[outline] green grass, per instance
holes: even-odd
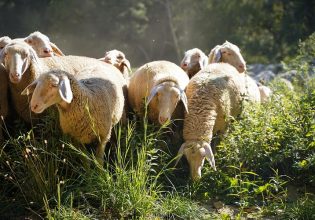
[[[315,79],[302,80],[298,78],[294,91],[289,90],[285,85],[276,80],[271,84],[274,94],[271,101],[263,105],[244,105],[244,111],[231,125],[227,133],[219,137],[222,141],[216,148],[215,158],[218,170],[214,172],[206,162],[202,172],[202,177],[199,181],[191,182],[187,163],[184,157],[175,169],[173,166],[177,151],[183,140],[180,134],[182,122],[177,121],[161,127],[150,124],[145,117],[141,119],[130,119],[126,125],[117,124],[114,128],[111,140],[106,149],[104,167],[100,167],[94,156],[95,148],[94,144],[83,146],[60,132],[56,113],[53,110],[38,123],[30,128],[21,122],[17,121],[7,127],[7,140],[0,148],[0,219],[14,218],[79,219],[240,219],[252,216],[259,219],[265,216],[280,219],[313,219],[315,215],[314,203],[315,171]],[[305,58],[310,56],[303,52],[292,62],[292,66],[299,68],[298,62],[303,63],[298,71],[304,74],[312,68]],[[223,209],[217,210],[213,207],[215,201],[223,204]]]

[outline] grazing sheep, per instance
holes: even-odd
[[[256,102],[260,102],[261,100],[260,99],[261,95],[258,87],[255,81],[251,77],[246,74],[246,63],[243,57],[240,52],[240,49],[235,45],[227,41],[224,44],[215,46],[211,51],[209,55],[209,63],[218,63],[220,62],[227,63],[235,67],[242,76],[243,78],[243,82],[246,86],[246,90],[245,94],[246,94],[248,100]]]
[[[126,80],[127,79],[129,78],[129,73],[131,72],[131,68],[130,63],[126,58],[124,53],[118,50],[114,49],[115,50],[108,51],[106,52],[104,57],[99,59],[100,60],[113,65],[120,70]]]
[[[143,65],[132,75],[129,82],[128,95],[129,103],[136,113],[143,117],[144,113],[144,101],[146,100],[148,107],[148,117],[151,121],[163,124],[168,120],[170,120],[179,100],[182,101],[187,112],[188,111],[187,104],[187,99],[184,90],[189,81],[187,74],[177,65],[168,61],[154,61]]]
[[[107,66],[113,69],[111,72],[121,77],[122,82],[126,83],[118,70],[111,65],[105,63],[92,58],[76,56],[58,56],[43,58],[38,58],[34,50],[29,45],[22,41],[14,42],[6,46],[1,52],[0,57],[0,61],[5,67],[10,80],[9,85],[14,107],[16,109],[17,113],[24,121],[29,122],[34,115],[30,113],[28,102],[28,97],[20,95],[24,88],[36,79],[42,72],[54,69],[60,69],[68,72],[72,74],[75,74],[83,69],[83,68],[91,66]]]
[[[230,119],[237,116],[241,113],[241,107],[243,98],[242,95],[244,93],[245,87],[241,76],[233,66],[225,63],[220,63],[216,64],[211,64],[202,70],[192,78],[186,88],[186,92],[188,101],[189,113],[185,113],[183,133],[184,142],[178,152],[178,157],[177,162],[184,153],[189,163],[191,176],[195,180],[201,177],[201,170],[204,163],[204,159],[208,160],[213,168],[216,169],[214,157],[211,148],[210,143],[214,134],[225,131]]]
[[[194,75],[206,66],[208,65],[208,58],[201,50],[197,48],[193,48],[185,52],[185,55],[180,65],[183,70],[188,74],[189,78],[193,77]]]
[[[111,135],[111,130],[114,125],[118,123],[123,113],[124,101],[122,80],[110,66],[103,66],[90,67],[74,75],[68,72],[60,70],[53,70],[46,73],[42,74],[21,93],[26,94],[33,93],[30,104],[31,110],[36,113],[41,113],[47,108],[55,104],[58,108],[60,125],[63,132],[70,135],[79,141],[84,144],[88,144],[94,141],[99,141],[96,151],[96,157],[99,163],[103,165],[104,148]]]

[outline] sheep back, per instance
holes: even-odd
[[[236,69],[229,64],[221,63],[217,63],[209,65],[198,73],[192,78],[187,86],[186,93],[188,101],[189,113],[185,114],[183,134],[185,141],[199,141],[201,140],[210,143],[213,134],[225,130],[230,117],[236,117],[241,111],[241,104],[242,98],[241,94],[245,91],[242,85],[242,80]]]
[[[83,69],[87,67],[94,67],[98,66],[112,69],[111,74],[116,75],[122,75],[119,71],[115,69],[109,64],[97,60],[97,59],[80,56],[53,56],[55,57],[39,58],[39,63],[31,63],[30,66],[24,74],[23,74],[21,82],[17,84],[10,83],[10,88],[14,105],[15,108],[18,114],[24,121],[29,122],[31,121],[31,118],[39,118],[34,114],[30,112],[29,105],[29,97],[21,95],[21,92],[42,73],[51,70],[55,69],[59,69],[70,73],[74,75],[79,72]],[[121,76],[121,82],[126,86],[126,80]]]
[[[69,75],[72,90],[74,97],[70,105],[70,109],[64,110],[58,107],[60,118],[60,125],[64,133],[68,133],[82,143],[89,143],[100,137],[100,140],[108,141],[111,129],[120,119],[122,115],[124,106],[123,83],[121,74],[116,68],[109,65],[110,66],[103,66],[93,67],[91,73],[83,71],[76,75]]]

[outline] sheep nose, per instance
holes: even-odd
[[[187,67],[189,65],[187,63],[183,63],[182,66],[183,67]]]
[[[36,105],[32,105],[31,108],[31,109],[33,112],[36,111],[37,107],[38,109],[38,104],[34,104]]]
[[[159,120],[160,124],[164,124],[168,119],[167,117],[159,116]]]
[[[245,70],[245,65],[241,64],[238,66],[241,70]]]
[[[12,76],[15,78],[18,78],[19,77],[19,73],[15,72],[13,74],[12,72]]]

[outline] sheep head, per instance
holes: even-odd
[[[186,142],[182,144],[178,152],[176,164],[177,164],[180,159],[182,155],[185,155],[189,164],[190,169],[190,173],[193,180],[198,180],[201,176],[201,170],[204,164],[204,159],[208,160],[211,166],[215,171],[216,169],[215,162],[213,153],[210,144],[207,143],[203,141],[186,141]]]
[[[156,102],[151,104],[157,105],[159,112],[158,122],[162,125],[169,120],[170,120],[173,113],[177,105],[178,101],[182,101],[185,107],[186,112],[188,112],[187,102],[187,98],[185,92],[181,89],[180,89],[176,83],[172,82],[163,82],[161,83],[156,85],[151,89],[150,94],[147,99],[147,105],[151,102]]]
[[[3,36],[5,37],[1,37],[0,40],[0,50],[2,50],[7,44],[11,43],[11,38],[7,36]]]
[[[23,75],[29,67],[32,61],[38,63],[38,58],[35,51],[27,44],[22,41],[14,41],[3,48],[0,53],[0,63],[2,63],[9,74],[9,78],[11,82],[16,84],[20,82],[22,78]]]
[[[50,57],[55,55],[62,56],[64,55],[58,47],[50,41],[48,37],[40,32],[36,31],[37,32],[32,33],[27,37],[23,40],[27,43],[31,46],[32,46],[34,50],[35,50],[39,57]]]
[[[228,63],[233,66],[237,69],[239,73],[243,73],[246,69],[246,63],[242,55],[241,55],[239,47],[227,41],[224,44],[215,46],[211,51],[209,55],[209,63],[216,63],[221,62]]]
[[[183,70],[188,74],[189,78],[190,78],[194,75],[200,70],[204,68],[204,67],[208,65],[208,58],[200,49],[196,48],[195,48],[185,52],[185,55],[180,65]]]
[[[30,103],[31,110],[35,113],[41,113],[47,108],[55,104],[65,105],[67,103],[71,103],[73,96],[72,89],[71,91],[70,81],[66,74],[62,71],[51,71],[41,75],[40,77],[25,88],[21,94],[26,95],[33,93]]]
[[[132,71],[131,70],[130,62],[127,60],[124,53],[118,50],[114,49],[115,50],[107,51],[105,54],[104,58],[99,59],[105,62],[113,65],[117,68],[124,74],[126,67],[128,72]]]

